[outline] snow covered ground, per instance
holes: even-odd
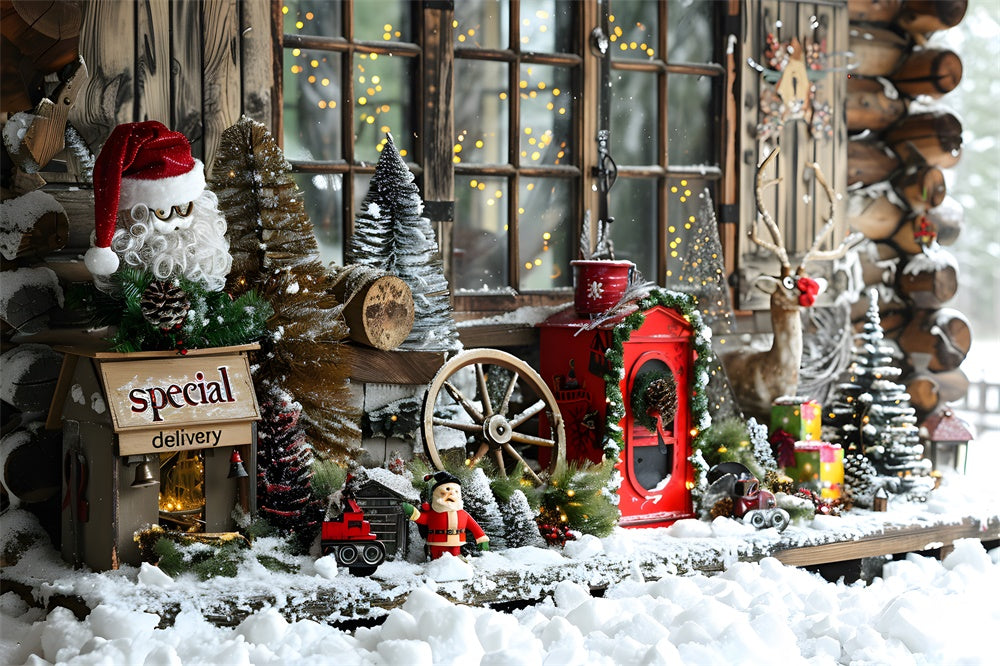
[[[942,562],[916,555],[886,565],[882,576],[868,585],[833,583],[769,557],[759,562],[728,561],[725,571],[716,575],[659,573],[652,577],[634,554],[652,548],[695,549],[779,537],[770,530],[754,533],[726,518],[712,523],[685,521],[665,530],[618,530],[606,539],[584,538],[563,550],[530,548],[514,549],[467,561],[449,557],[430,563],[393,562],[382,565],[375,580],[351,578],[324,558],[308,565],[296,576],[248,568],[235,579],[219,578],[202,583],[186,576],[173,580],[150,565],[106,574],[68,573],[53,551],[34,550],[4,575],[32,568],[49,576],[48,592],[101,598],[100,604],[81,622],[67,609],[57,608],[46,617],[10,592],[0,597],[0,664],[283,664],[480,664],[484,665],[802,663],[825,664],[996,664],[996,628],[1000,626],[1000,548],[987,552],[977,539],[962,540]],[[481,572],[503,566],[537,570],[560,561],[590,561],[602,557],[635,562],[631,575],[610,586],[602,599],[590,596],[588,581],[562,580],[543,603],[510,613],[450,602],[442,594],[454,596],[456,581],[489,580]],[[407,602],[388,612],[382,625],[347,632],[311,619],[287,620],[295,606],[330,585],[344,593],[379,581],[409,589]],[[221,628],[213,625],[195,598],[215,590],[249,589],[268,585],[281,602],[256,610],[235,627]],[[998,505],[984,486],[954,475],[923,509],[933,518],[951,513],[996,517]],[[825,530],[861,528],[875,516],[863,511],[856,517],[823,519],[789,528],[795,540],[810,542]],[[188,599],[169,628],[158,629],[155,599],[169,589]],[[905,504],[883,515],[890,521],[920,508]]]

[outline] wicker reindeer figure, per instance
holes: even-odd
[[[765,170],[778,153],[777,147],[761,164],[756,175],[755,199],[759,215],[770,236],[770,240],[759,238],[757,220],[751,226],[750,239],[756,244],[774,254],[781,263],[779,276],[761,275],[756,282],[757,287],[770,294],[770,308],[773,336],[772,346],[768,351],[736,350],[725,355],[722,360],[738,401],[746,416],[753,416],[765,423],[769,420],[770,407],[774,399],[784,395],[794,395],[797,389],[803,346],[801,308],[813,306],[817,295],[826,287],[825,280],[809,278],[804,269],[808,261],[839,259],[861,238],[856,234],[849,236],[835,249],[820,251],[820,247],[834,228],[834,194],[818,164],[812,163],[816,181],[825,193],[829,206],[824,225],[797,267],[792,268],[778,225],[762,204],[762,191],[781,182],[780,177],[762,183]]]

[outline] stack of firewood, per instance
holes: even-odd
[[[957,261],[945,247],[957,240],[963,219],[962,208],[947,192],[943,170],[955,166],[961,155],[961,121],[939,101],[956,87],[962,78],[962,63],[957,53],[929,44],[930,34],[956,26],[965,16],[968,0],[849,0],[850,46],[856,64],[848,80],[847,123],[851,138],[848,151],[849,184],[852,192],[849,204],[849,223],[869,239],[861,254],[865,287],[879,286],[882,323],[887,336],[898,344],[905,368],[905,382],[919,416],[925,416],[944,403],[961,398],[968,388],[968,379],[959,368],[970,348],[971,335],[967,319],[955,309],[946,307],[958,287]],[[864,317],[868,298],[862,296],[853,314],[859,323]]]

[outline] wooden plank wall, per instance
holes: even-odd
[[[835,244],[840,242],[846,229],[847,130],[842,101],[846,94],[846,72],[833,70],[817,81],[816,103],[825,102],[833,107],[832,118],[833,136],[813,139],[803,121],[788,121],[780,133],[764,141],[757,137],[756,127],[759,120],[759,97],[762,87],[762,77],[748,65],[747,58],[763,63],[766,36],[771,31],[782,43],[796,36],[803,44],[820,38],[832,64],[843,65],[848,42],[848,22],[846,2],[839,0],[747,0],[744,14],[742,55],[737,60],[739,71],[738,100],[742,101],[739,155],[742,159],[739,190],[741,255],[737,262],[740,269],[739,309],[760,310],[769,308],[767,295],[752,287],[753,278],[762,272],[777,273],[779,263],[766,252],[758,250],[748,239],[750,225],[757,215],[754,193],[757,166],[776,144],[782,149],[764,179],[781,176],[782,184],[765,192],[764,204],[781,228],[792,263],[808,249],[825,220],[828,203],[821,190],[815,189],[808,163],[817,162],[839,198],[835,203],[835,217],[838,226],[830,240]],[[823,27],[815,32],[812,27],[818,24]]]
[[[237,121],[242,113],[271,126],[273,99],[273,51],[271,43],[271,10],[269,0],[91,0],[86,3],[80,41],[81,53],[90,71],[90,79],[69,117],[95,155],[117,124],[154,119],[188,136],[194,154],[210,168],[222,132]]]

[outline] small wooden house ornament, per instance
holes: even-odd
[[[62,553],[65,560],[97,570],[117,569],[122,563],[139,565],[139,549],[132,535],[152,524],[198,532],[231,531],[234,527],[232,513],[237,502],[248,512],[255,511],[255,484],[231,476],[234,451],[251,470],[256,468],[256,421],[261,417],[251,379],[247,351],[259,348],[255,345],[190,350],[183,358],[172,351],[121,353],[83,350],[77,347],[56,348],[65,355],[46,427],[62,430],[63,496],[61,519]]]
[[[888,505],[888,494],[885,488],[881,487],[876,490],[873,499],[873,511],[878,512],[886,512]]]

